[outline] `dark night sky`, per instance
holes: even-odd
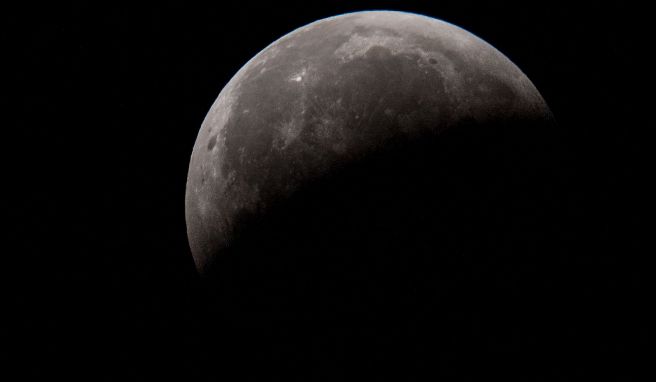
[[[581,379],[586,376],[637,376],[637,366],[645,360],[632,352],[646,341],[643,244],[641,166],[645,140],[637,116],[637,83],[626,79],[635,74],[638,57],[633,18],[637,11],[618,1],[605,6],[575,8],[553,4],[455,1],[368,1],[266,2],[264,6],[244,1],[191,6],[184,2],[164,2],[151,8],[74,6],[17,10],[3,13],[4,39],[17,54],[8,55],[16,88],[9,105],[16,116],[9,131],[17,136],[5,142],[10,152],[6,186],[13,196],[5,201],[4,213],[10,223],[3,290],[12,324],[6,328],[11,340],[5,350],[27,378],[44,378],[58,373],[87,375],[92,380],[124,380],[173,376],[202,380],[233,371],[274,380],[312,380],[320,375],[339,377],[350,373],[332,352],[309,352],[322,361],[304,359],[307,350],[296,348],[284,334],[269,332],[242,336],[221,320],[221,309],[212,305],[196,274],[186,238],[184,204],[186,173],[195,137],[206,112],[230,77],[250,58],[281,35],[317,19],[349,11],[372,9],[406,10],[432,16],[460,26],[490,43],[516,63],[538,88],[558,119],[564,160],[561,166],[565,193],[559,197],[563,237],[558,273],[542,274],[562,300],[549,303],[550,316],[539,323],[557,339],[525,349],[513,341],[494,347],[495,334],[472,342],[471,354],[445,341],[423,354],[432,371],[458,381],[493,374],[537,380]],[[383,350],[373,347],[355,364],[361,373],[387,375]],[[536,350],[537,361],[529,365],[518,354]],[[544,340],[541,329],[518,334]],[[481,369],[490,358],[500,369]]]

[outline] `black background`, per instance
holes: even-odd
[[[8,49],[9,82],[19,85],[10,94],[11,134],[3,142],[8,154],[5,188],[12,192],[3,209],[9,225],[3,292],[11,324],[5,326],[7,358],[27,380],[59,374],[85,376],[93,380],[122,380],[176,377],[188,380],[216,379],[237,373],[239,379],[278,380],[341,380],[353,375],[368,379],[410,379],[427,371],[454,381],[496,376],[536,380],[570,380],[586,377],[637,377],[645,357],[637,350],[647,343],[642,213],[643,199],[641,156],[645,142],[636,116],[637,11],[619,2],[591,8],[529,2],[525,4],[423,1],[333,2],[272,2],[259,4],[244,2],[214,2],[210,5],[164,2],[152,7],[114,6],[70,6],[8,10],[2,15]],[[471,304],[455,312],[457,330],[437,321],[431,331],[432,345],[416,351],[411,340],[348,349],[352,344],[311,346],[323,330],[320,325],[310,326],[310,340],[298,342],[302,334],[261,330],[247,333],[231,324],[197,275],[187,243],[184,214],[184,193],[189,158],[200,124],[222,87],[247,60],[281,35],[317,19],[351,10],[390,9],[421,13],[451,22],[486,40],[515,62],[539,89],[559,122],[560,188],[552,223],[560,232],[551,266],[534,274],[549,287],[514,304],[497,306],[511,317],[521,317],[522,303],[532,306],[540,317],[518,331],[483,325],[482,334],[461,340],[437,332],[471,333],[475,315],[484,323],[488,311]],[[471,298],[456,287],[449,298]]]

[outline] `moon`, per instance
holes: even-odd
[[[498,50],[474,35],[449,23],[417,14],[389,11],[368,11],[341,15],[320,20],[293,31],[269,45],[244,65],[224,87],[203,121],[192,152],[187,179],[185,207],[188,238],[197,268],[203,274],[248,233],[254,223],[279,210],[280,203],[294,199],[302,190],[317,184],[328,185],[326,178],[380,158],[388,158],[386,163],[400,163],[411,158],[422,165],[421,178],[431,178],[433,162],[410,153],[434,153],[448,149],[443,142],[453,132],[474,126],[484,142],[486,132],[504,130],[497,142],[509,140],[509,126],[520,136],[537,125],[551,125],[553,117],[543,98],[525,74]],[[414,182],[399,171],[383,171],[387,184]],[[536,141],[527,142],[523,149],[521,139],[514,137],[511,150],[525,150]],[[406,154],[389,157],[400,150]],[[423,219],[438,219],[434,214]]]

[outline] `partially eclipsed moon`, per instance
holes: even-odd
[[[356,162],[398,140],[415,141],[434,137],[465,122],[483,125],[490,123],[527,119],[550,120],[552,115],[540,94],[526,76],[504,55],[469,32],[439,20],[415,14],[385,11],[372,11],[347,14],[320,20],[291,32],[270,45],[245,64],[223,89],[203,122],[192,153],[186,189],[186,218],[189,241],[197,267],[202,272],[230,246],[244,214],[256,216],[266,215],[271,201],[291,197],[298,188],[341,166]]]

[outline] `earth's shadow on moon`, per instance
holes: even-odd
[[[558,264],[562,205],[559,169],[562,165],[552,120],[508,120],[495,124],[463,123],[433,138],[396,142],[363,160],[334,169],[285,200],[279,200],[265,217],[242,215],[235,226],[241,227],[229,249],[217,258],[203,280],[213,291],[211,303],[220,319],[208,340],[229,346],[237,363],[298,373],[322,370],[328,380],[350,370],[407,374],[439,371],[440,375],[475,375],[481,367],[508,375],[547,362],[538,353],[559,339],[556,304],[565,289]]]

